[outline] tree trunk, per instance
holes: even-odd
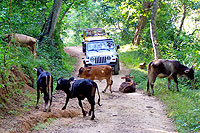
[[[150,10],[149,9],[151,8],[152,2],[148,1],[144,1],[143,4],[143,14],[145,15],[141,15],[139,19],[138,23],[136,27],[136,30],[133,41],[132,42],[133,45],[137,44],[138,45],[139,45],[141,38],[141,34],[145,26],[147,21],[147,17],[146,17],[148,13]]]
[[[177,42],[179,37],[182,30],[182,29],[186,15],[186,4],[184,4],[183,11],[183,15],[181,21],[181,22],[178,33],[173,46],[176,50],[177,48],[177,47],[180,42],[179,43]]]
[[[54,2],[51,12],[47,21],[45,25],[44,31],[43,32],[41,36],[40,34],[39,42],[41,42],[44,36],[49,36],[47,37],[53,38],[53,33],[54,33],[57,22],[61,8],[62,2],[62,0],[54,0]]]
[[[154,0],[153,7],[151,15],[150,29],[150,33],[153,47],[154,49],[154,59],[158,59],[161,58],[160,49],[158,42],[156,30],[156,16],[158,4],[158,0]]]

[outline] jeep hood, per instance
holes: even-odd
[[[85,40],[86,42],[94,40],[103,40],[108,38],[104,36],[97,36],[95,37],[86,37]]]
[[[117,55],[117,52],[114,50],[109,50],[111,51],[107,50],[102,50],[100,51],[93,51],[87,52],[86,57],[99,56],[107,56],[110,55],[108,56]]]

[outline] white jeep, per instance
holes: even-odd
[[[113,40],[111,39],[105,39],[103,40],[95,40],[87,42],[83,42],[83,52],[85,53],[86,57],[86,59],[83,59],[83,64],[84,62],[85,67],[93,65],[110,65],[113,69],[114,74],[118,74],[120,69],[119,62],[119,56],[117,52],[118,48],[119,50],[119,46],[118,44],[116,48]]]

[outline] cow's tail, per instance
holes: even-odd
[[[97,102],[99,106],[101,106],[100,101],[100,95],[98,87],[96,83],[94,82],[96,87],[99,98],[98,97],[98,102]]]
[[[52,95],[52,90],[53,92],[52,87],[52,76],[50,74],[49,79],[48,87],[49,93],[49,98],[51,101]]]
[[[51,100],[52,96],[52,90],[53,92],[52,87],[53,89],[52,82],[52,76],[50,75],[51,76],[47,76],[46,79],[46,83],[47,91],[46,89],[48,96],[48,100]],[[50,103],[49,102],[49,104],[50,104]]]
[[[151,71],[151,66],[153,62],[152,60],[148,65],[147,71],[149,71],[147,72]]]

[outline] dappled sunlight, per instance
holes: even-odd
[[[127,45],[120,46],[120,52],[123,52],[121,53],[125,52],[130,51],[137,48],[137,46],[133,46],[132,44],[125,44]]]

